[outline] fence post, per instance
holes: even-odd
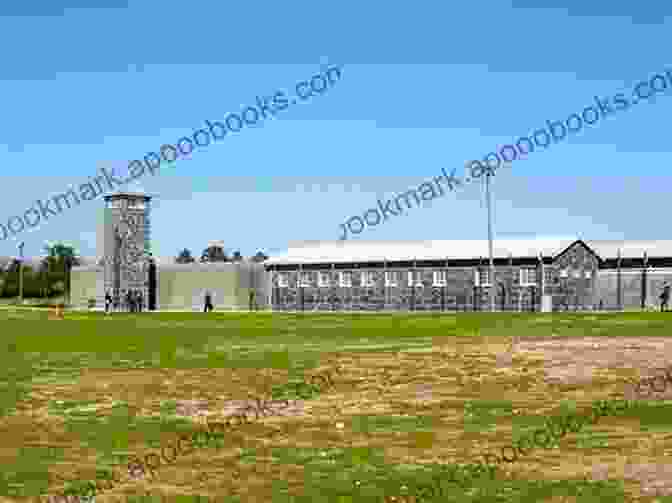
[[[621,252],[620,247],[618,251],[617,262],[617,310],[623,310],[622,300],[621,281],[622,283],[621,274]]]
[[[643,311],[646,307],[647,289],[647,276],[648,260],[646,250],[643,256],[643,262],[641,286],[641,308]]]

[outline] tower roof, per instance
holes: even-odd
[[[146,194],[141,192],[136,192],[121,191],[111,194],[105,195],[104,198],[107,201],[115,199],[134,198],[142,198],[146,201],[150,201],[152,197]]]

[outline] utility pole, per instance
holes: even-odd
[[[249,310],[251,313],[252,309],[253,291],[255,290],[254,287],[254,279],[253,275],[252,262],[250,261],[248,265],[249,265],[249,272],[250,270],[249,279],[249,283],[250,293],[248,294],[249,298],[249,303],[250,305]]]
[[[23,250],[25,243],[21,242],[18,246],[20,254],[19,271],[19,303],[23,305]]]
[[[545,278],[545,274],[543,258],[543,252],[539,251],[540,271],[540,276],[541,274],[540,283],[540,307],[538,311],[543,312],[544,308]]]
[[[622,294],[622,288],[621,267],[622,259],[621,254],[621,250],[619,247],[618,251],[617,262],[617,308],[619,311],[623,309]]]
[[[494,312],[495,310],[495,303],[496,299],[495,294],[495,273],[493,253],[493,237],[492,224],[491,205],[490,182],[491,172],[488,170],[485,177],[486,191],[487,216],[488,222],[488,236],[489,258],[489,263],[490,289],[489,293],[490,301],[490,310]]]
[[[648,260],[647,253],[648,252],[644,251],[643,258],[642,278],[641,297],[641,309],[644,310],[646,309],[647,291],[647,280]]]

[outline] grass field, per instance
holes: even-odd
[[[174,441],[180,433],[203,428],[204,417],[223,419],[250,396],[269,397],[281,390],[291,396],[287,383],[340,366],[333,389],[296,400],[285,412],[242,427],[156,470],[156,475],[126,482],[96,497],[96,503],[149,494],[167,501],[193,501],[194,494],[221,502],[332,502],[403,501],[402,493],[447,463],[472,463],[541,425],[547,417],[589,407],[593,400],[632,397],[632,381],[672,362],[672,313],[610,314],[465,313],[432,315],[217,313],[154,313],[130,314],[65,313],[65,320],[49,320],[47,311],[3,307],[0,311],[0,501],[15,501],[60,492],[80,480],[92,480],[108,470],[127,471],[129,456],[142,456]],[[518,462],[503,465],[494,479],[462,490],[453,485],[437,502],[551,502],[672,501],[672,473],[672,389],[637,400],[637,407],[566,436],[548,449],[536,448]]]

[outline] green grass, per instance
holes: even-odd
[[[509,401],[472,400],[465,403],[464,408],[464,431],[470,432],[489,431],[494,430],[499,418],[505,416],[512,417],[513,404]]]
[[[635,407],[620,415],[626,418],[635,418],[639,419],[640,427],[640,431],[644,432],[660,430],[664,431],[668,431],[672,430],[672,401],[664,401],[660,402],[643,402],[637,403]]]
[[[448,481],[442,466],[434,464],[395,466],[386,465],[381,456],[371,452],[352,453],[350,449],[344,449],[335,455],[328,453],[326,457],[321,457],[319,452],[301,455],[289,454],[278,458],[278,462],[306,463],[306,492],[295,499],[290,499],[281,483],[277,483],[277,492],[272,501],[286,503],[308,503],[314,501],[334,503],[348,502],[369,503],[380,502],[384,496],[419,495],[422,502],[451,503],[501,503],[513,501],[524,503],[535,503],[554,496],[574,496],[577,502],[592,503],[596,501],[623,501],[625,494],[621,484],[615,481],[595,482],[580,480],[546,481],[489,479],[487,475],[473,481],[469,488],[464,489]],[[433,487],[433,498],[430,492],[420,491],[424,487]]]
[[[98,470],[117,469],[139,451],[138,437],[145,453],[180,433],[194,431],[194,422],[176,416],[177,397],[156,397],[159,416],[139,415],[116,387],[109,390],[115,402],[103,412],[93,409],[101,404],[82,393],[75,398],[63,395],[89,373],[114,371],[131,372],[183,371],[213,369],[277,370],[287,374],[283,381],[275,380],[270,392],[271,400],[296,399],[319,403],[336,393],[307,386],[296,388],[316,367],[328,368],[339,357],[353,358],[352,368],[365,367],[357,358],[391,358],[400,353],[422,356],[424,352],[447,344],[459,347],[472,341],[531,337],[634,336],[670,336],[672,317],[664,313],[586,314],[487,313],[363,315],[321,314],[149,313],[138,316],[116,314],[107,318],[101,313],[67,313],[64,321],[48,321],[45,312],[0,308],[0,416],[5,419],[21,417],[31,411],[34,389],[51,389],[55,395],[41,399],[52,421],[59,420],[58,432],[72,444],[60,441],[16,445],[18,422],[4,428],[3,442],[17,452],[13,462],[5,462],[0,477],[0,495],[11,497],[39,493],[56,484],[53,474],[73,464],[73,448],[79,457],[90,457]],[[438,465],[392,464],[384,454],[388,437],[416,438],[447,426],[438,415],[419,412],[380,414],[363,410],[344,417],[348,433],[344,440],[317,438],[310,447],[304,444],[272,445],[265,454],[254,447],[243,447],[238,462],[251,468],[259,458],[263,464],[303,466],[303,494],[295,502],[324,501],[343,503],[352,497],[354,481],[361,481],[358,499],[351,501],[373,501],[383,487],[394,488],[438,470]],[[494,480],[490,499],[460,490],[440,501],[536,501],[556,495],[576,496],[576,501],[623,501],[622,488],[611,482],[604,484],[573,480],[559,481]],[[513,400],[465,396],[452,407],[461,413],[459,427],[471,441],[479,435],[494,435],[502,425],[511,425],[512,433],[506,442],[542,426],[546,417],[534,411],[513,416]],[[667,431],[672,423],[672,402],[645,403],[620,415],[619,420],[639,419],[639,431],[645,434]],[[578,448],[596,450],[611,446],[610,433],[599,429],[573,434]],[[277,501],[289,501],[289,481],[273,478]],[[350,438],[385,438],[380,447],[347,445]],[[337,391],[345,396],[362,393],[355,383]],[[432,438],[417,441],[421,452],[431,452]],[[560,410],[569,413],[577,407],[570,401],[560,401]],[[450,363],[470,368],[475,364],[465,358]],[[202,448],[214,456],[223,443]],[[199,390],[206,393],[213,384],[204,378]],[[25,424],[23,436],[43,427]],[[403,380],[411,381],[414,370]]]
[[[357,415],[351,417],[350,427],[354,433],[370,434],[376,432],[398,432],[402,433],[431,431],[433,427],[435,420],[432,416],[390,416],[368,415]]]

